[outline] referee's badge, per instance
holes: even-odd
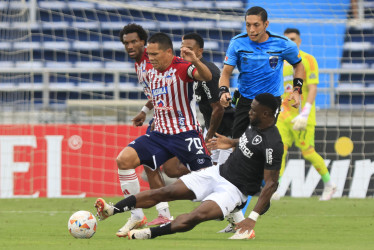
[[[279,62],[278,56],[270,56],[269,59],[269,63],[271,68],[274,69],[275,69],[278,63],[278,60]]]

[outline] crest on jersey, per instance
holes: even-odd
[[[262,142],[262,137],[259,135],[257,135],[253,138],[252,143],[253,145],[257,145]]]
[[[170,85],[173,83],[173,79],[172,75],[167,75],[165,78],[165,84],[169,86]]]
[[[274,69],[275,69],[277,65],[279,60],[278,56],[270,56],[269,59],[269,63],[271,68]]]
[[[202,164],[204,164],[205,160],[204,158],[199,158],[198,160],[197,158],[197,163],[201,165]]]

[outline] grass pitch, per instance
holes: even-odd
[[[318,201],[317,197],[305,199],[299,199],[286,197],[272,203],[270,210],[258,220],[256,227],[256,240],[227,240],[232,234],[217,234],[216,232],[222,229],[227,225],[227,221],[213,221],[202,223],[189,232],[165,236],[150,240],[130,240],[116,237],[115,233],[126,221],[129,215],[128,213],[120,214],[103,221],[98,221],[97,233],[90,239],[74,239],[67,230],[67,222],[72,213],[79,210],[87,210],[96,214],[93,206],[95,198],[75,199],[0,199],[0,249],[97,249],[101,250],[108,249],[250,249],[355,249],[374,249],[374,202],[373,198],[363,199],[350,199],[346,198],[336,199],[326,202]],[[169,202],[171,211],[174,216],[191,211],[199,204],[188,201]],[[144,210],[149,220],[156,218],[156,208]],[[106,198],[107,201],[117,202],[121,197]],[[247,215],[258,199],[254,198],[251,203]]]

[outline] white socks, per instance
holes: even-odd
[[[163,215],[162,216],[167,218],[169,219],[171,218],[168,202],[161,202],[157,204],[156,207],[157,210],[159,215]]]
[[[121,189],[123,193],[125,198],[131,196],[129,195],[134,195],[140,192],[140,186],[138,178],[134,169],[126,170],[122,170],[118,169],[119,179],[121,187]],[[143,219],[144,215],[144,214],[141,208],[138,208],[131,211],[131,217],[135,218],[136,219]]]
[[[243,210],[240,210],[234,213],[231,213],[233,220],[235,223],[238,223],[245,219],[243,214],[242,211]]]

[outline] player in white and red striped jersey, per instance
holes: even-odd
[[[142,126],[146,118],[146,113],[153,108],[151,91],[149,87],[149,81],[147,75],[147,70],[153,68],[149,61],[148,55],[145,47],[148,36],[147,33],[142,26],[132,23],[130,23],[122,29],[119,35],[120,40],[123,44],[127,53],[130,58],[135,60],[134,64],[138,79],[139,84],[143,85],[143,90],[148,100],[148,101],[139,113],[132,120],[134,126]],[[155,206],[158,212],[158,217],[150,223],[157,224],[161,224],[169,222],[172,218],[170,214],[169,206],[167,202],[163,202]],[[159,188],[165,186],[163,179],[159,170],[153,171],[148,168],[144,168],[147,175],[149,184],[152,189]],[[120,169],[118,169],[120,183],[122,191],[126,197],[130,194],[124,184],[129,181],[134,181],[138,182],[137,176],[135,172],[129,173]],[[146,219],[142,210],[137,211],[138,217],[132,220],[129,220],[126,227],[132,228],[141,226],[146,223]],[[148,126],[147,133],[151,131],[151,126]]]
[[[147,74],[152,95],[152,99],[155,110],[155,130],[148,133],[136,139],[123,149],[117,158],[117,165],[122,176],[121,181],[121,187],[127,195],[134,195],[140,191],[140,186],[135,174],[135,168],[142,164],[153,170],[157,169],[163,164],[175,160],[174,156],[177,156],[179,161],[187,167],[186,172],[192,171],[211,166],[211,160],[197,121],[193,97],[193,80],[209,81],[212,77],[210,70],[197,58],[193,51],[183,47],[182,52],[186,60],[174,56],[171,39],[164,33],[156,33],[148,41],[147,53],[153,69],[148,70]],[[133,227],[139,227],[142,223],[143,211],[133,210],[130,220]],[[131,227],[127,224],[117,232],[117,236],[126,237]],[[100,208],[100,203],[95,205]]]
[[[170,65],[165,69],[160,71],[154,68],[148,71],[153,99],[155,123],[155,131],[165,134],[171,134],[171,135],[192,130],[200,131],[200,125],[197,120],[196,115],[196,102],[193,96],[193,84],[190,83],[193,81],[193,75],[196,70],[195,66],[189,62],[184,60],[181,58],[174,56]]]

